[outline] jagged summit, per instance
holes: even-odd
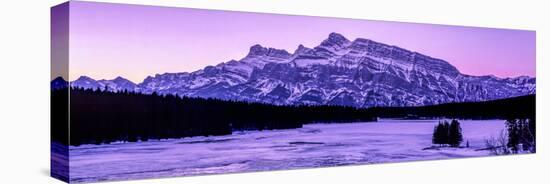
[[[350,41],[342,35],[338,33],[333,32],[329,34],[328,38],[323,41],[318,47],[322,47],[337,48],[335,49],[341,48],[346,46],[346,44],[350,43]]]
[[[267,48],[262,46],[258,44],[256,44],[252,46],[251,45],[250,50],[248,56],[266,56],[282,58],[287,58],[291,56],[291,54],[287,52],[287,51],[283,49]]]
[[[119,79],[99,81],[82,77],[70,84],[74,86],[89,87],[106,87],[111,90],[130,89],[144,93],[174,94],[185,96],[267,103],[281,105],[314,104],[324,104],[361,107],[386,106],[415,106],[457,102],[494,100],[536,93],[535,78],[529,77],[503,78],[483,76],[472,76],[463,74],[447,61],[398,47],[362,38],[351,41],[338,33],[330,33],[327,39],[323,40],[320,45],[310,48],[301,45],[291,54],[285,50],[265,47],[258,44],[251,46],[247,56],[239,60],[232,60],[189,73],[165,73],[147,77],[142,83],[135,85],[123,82]]]
[[[339,33],[333,32],[329,34],[327,41],[337,42],[344,43],[349,42],[349,40],[341,34]]]
[[[249,50],[249,54],[247,55],[259,55],[257,56],[265,55],[267,52],[268,48],[266,48],[260,45],[261,44],[256,44],[252,46],[251,46]]]
[[[298,55],[305,54],[312,49],[304,46],[305,45],[300,44],[296,50],[294,51],[293,55]]]

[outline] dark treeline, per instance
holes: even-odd
[[[70,145],[107,143],[115,141],[126,141],[133,142],[154,139],[179,138],[193,136],[226,135],[236,130],[263,130],[300,128],[303,124],[314,123],[330,123],[368,121],[376,121],[377,117],[386,118],[403,118],[408,117],[474,119],[505,119],[529,117],[534,117],[535,109],[535,95],[526,96],[494,101],[465,103],[447,104],[419,107],[380,107],[365,109],[337,106],[280,106],[265,104],[185,97],[180,97],[172,95],[144,94],[132,92],[111,92],[98,90],[73,88],[69,90],[65,88],[52,90],[52,140],[68,144],[69,113],[68,98],[70,92]]]
[[[110,92],[98,90],[88,90],[72,88],[70,92],[70,145],[107,143],[117,141],[145,141],[151,139],[179,138],[193,136],[225,135],[230,134],[235,130],[262,130],[300,128],[303,124],[312,123],[331,123],[365,121],[373,121],[377,119],[366,109],[360,109],[351,107],[331,106],[279,106],[266,104],[228,101],[213,99],[182,97],[172,95],[144,94],[129,92]],[[61,104],[52,114],[52,128],[62,128],[67,126],[66,115],[66,107]],[[52,90],[52,97],[66,96],[67,90]],[[61,136],[52,135],[54,139],[64,143],[68,142]]]
[[[371,112],[377,116],[383,118],[423,118],[436,119],[440,118],[463,119],[506,119],[529,118],[535,118],[535,108],[536,98],[534,94],[533,95],[529,95],[491,101],[477,102],[452,103],[428,106],[414,107],[379,107],[371,108]]]
[[[67,145],[68,140],[69,124],[69,110],[68,105],[69,101],[68,97],[69,91],[67,87],[63,89],[53,90],[51,94],[51,127],[50,131],[51,135],[51,139]]]

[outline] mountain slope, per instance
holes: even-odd
[[[300,45],[293,54],[281,49],[267,48],[257,45],[252,46],[248,55],[239,61],[233,60],[193,72],[159,74],[148,77],[141,83],[135,86],[133,90],[145,93],[175,94],[186,96],[267,103],[280,105],[291,104],[309,104],[316,105],[327,104],[360,107],[387,106],[417,106],[456,102],[483,101],[526,95],[535,93],[535,78],[525,76],[514,78],[500,78],[492,76],[471,76],[460,73],[455,67],[445,61],[401,48],[361,38],[351,41],[337,33],[332,33],[319,46],[308,48]],[[84,87],[96,84],[92,81],[82,79],[82,83],[75,80],[71,85]],[[100,85],[108,85],[97,81]]]

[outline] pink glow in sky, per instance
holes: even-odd
[[[478,75],[487,75],[491,74],[501,77],[511,77],[523,75],[535,76],[535,31],[530,31],[449,26],[331,18],[310,17],[206,10],[84,2],[72,1],[70,13],[70,80],[74,80],[83,74],[96,79],[110,79],[121,76],[140,83],[146,76],[168,72],[190,72],[233,59],[241,59],[247,54],[250,47],[255,44],[287,50],[292,53],[301,44],[308,47],[316,47],[332,32],[337,32],[352,40],[359,37],[397,46],[447,61],[458,68],[463,74]]]

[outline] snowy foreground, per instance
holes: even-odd
[[[380,122],[336,124],[319,124],[305,125],[304,128],[287,130],[259,131],[236,132],[232,135],[225,136],[201,137],[134,143],[125,143],[102,145],[86,145],[75,147],[70,147],[70,160],[71,182],[85,182],[111,180],[137,179],[144,178],[242,172],[334,166],[357,164],[365,164],[425,160],[485,156],[490,155],[489,151],[476,151],[484,146],[484,139],[492,136],[496,137],[505,126],[503,120],[472,121],[464,120],[460,121],[463,129],[464,143],[468,140],[470,148],[423,149],[431,146],[432,131],[438,120],[380,120]]]

